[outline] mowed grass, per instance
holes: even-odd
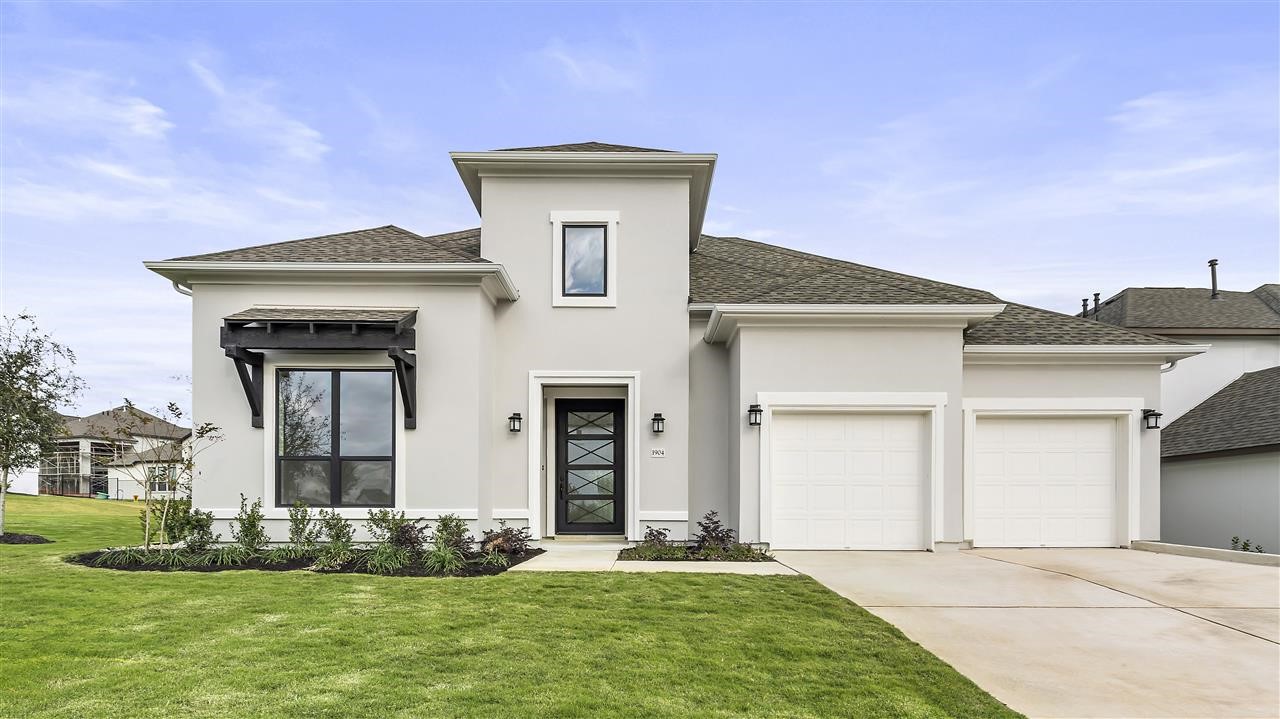
[[[8,530],[43,534],[57,543],[31,546],[0,545],[0,716],[8,717],[688,717],[1011,717],[1015,714],[885,623],[804,577],[575,573],[509,573],[489,578],[433,579],[245,571],[218,573],[130,573],[65,564],[64,554],[138,541],[137,507],[103,500],[9,496]]]

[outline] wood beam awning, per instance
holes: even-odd
[[[263,362],[265,350],[316,351],[385,351],[394,364],[397,382],[403,404],[405,429],[416,428],[416,373],[415,334],[416,310],[405,309],[329,308],[290,308],[264,307],[248,309],[225,317],[220,333],[220,345],[234,364],[249,405],[252,427],[263,428],[263,401],[264,391]]]

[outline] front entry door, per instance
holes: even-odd
[[[624,399],[560,399],[555,402],[556,436],[556,534],[624,534],[625,430]]]

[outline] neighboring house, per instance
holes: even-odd
[[[186,439],[191,435],[188,431],[187,437],[139,451],[130,450],[107,465],[110,497],[120,499],[144,499],[149,488],[152,498],[178,497],[187,494],[178,484]]]
[[[1219,290],[1216,260],[1210,262],[1211,288],[1127,288],[1086,315],[1099,321],[1210,346],[1203,354],[1181,360],[1162,375],[1163,424],[1162,539],[1169,542],[1228,548],[1232,536],[1250,537],[1275,551],[1280,543],[1280,469],[1274,436],[1278,430],[1274,413],[1279,405],[1273,368],[1280,366],[1280,284],[1265,284],[1249,292]]]
[[[154,465],[175,441],[180,445],[191,431],[134,408],[132,416],[123,406],[83,417],[65,415],[65,434],[57,440],[55,450],[42,458],[38,470],[39,493],[75,496],[96,496],[104,494],[110,499],[132,499],[134,495],[142,496],[139,483],[132,480],[130,465],[120,463],[123,459],[145,455]]]
[[[1245,374],[1183,415],[1163,431],[1162,523],[1165,542],[1227,548],[1233,536],[1251,540],[1273,553],[1280,551],[1280,366]]]
[[[1158,287],[1128,288],[1105,302],[1087,316],[1110,324],[1210,346],[1207,352],[1178,362],[1162,379],[1163,422],[1168,424],[1245,373],[1280,365],[1280,284],[1265,284],[1249,292],[1217,290],[1215,263],[1213,288],[1166,288]]]
[[[933,549],[938,546],[1116,546],[1160,537],[1159,432],[1142,429],[1144,411],[1160,407],[1160,366],[1199,353],[1199,346],[1000,300],[990,293],[751,241],[701,234],[716,156],[584,143],[451,155],[482,223],[481,227],[428,237],[390,226],[145,263],[193,298],[193,416],[222,428],[226,440],[202,452],[192,500],[224,522],[235,515],[240,495],[263,498],[270,532],[285,538],[288,506],[297,499],[360,520],[371,507],[392,507],[428,520],[452,512],[482,529],[503,521],[530,527],[536,537],[589,534],[639,539],[647,525],[667,527],[679,538],[707,510],[717,510],[744,540],[785,548]]]

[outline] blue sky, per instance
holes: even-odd
[[[141,267],[141,261],[392,223],[426,234],[476,226],[478,220],[445,153],[587,139],[720,154],[706,228],[994,291],[1004,298],[1070,312],[1092,291],[1108,296],[1127,285],[1204,286],[1208,258],[1219,257],[1224,287],[1247,290],[1280,275],[1280,83],[1277,3],[700,5],[156,4],[152,3],[0,4],[0,300],[9,315],[26,308],[79,353],[81,374],[91,383],[80,408],[96,412],[126,395],[147,407],[188,398],[179,376],[189,374],[189,302]]]

